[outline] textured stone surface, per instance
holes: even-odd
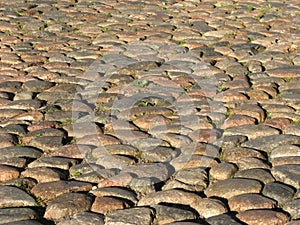
[[[119,225],[126,224],[146,225],[149,225],[151,224],[153,220],[153,212],[154,211],[149,208],[139,207],[141,208],[134,208],[130,209],[120,210],[113,211],[106,217],[105,224],[110,225],[121,224]]]
[[[12,207],[32,206],[34,206],[36,203],[35,199],[29,195],[24,191],[20,189],[15,187],[5,186],[0,186],[1,194],[0,206],[1,208]]]
[[[55,221],[59,221],[80,212],[89,211],[92,205],[92,203],[93,199],[89,196],[85,194],[79,193],[65,193],[53,200],[48,203],[47,206],[44,217],[47,219],[53,220]]]
[[[270,210],[250,210],[248,211],[240,212],[237,216],[240,220],[250,225],[255,224],[255,225],[264,224],[268,224],[273,225],[271,224],[277,225],[284,224],[288,221],[288,217],[283,213]]]
[[[206,189],[205,194],[210,197],[211,196],[221,197],[224,198],[228,198],[232,197],[236,195],[250,193],[259,193],[262,187],[261,183],[257,181],[249,179],[246,179],[236,178],[234,179],[228,179],[215,182]]]
[[[7,224],[150,224],[203,224],[208,225],[269,224],[298,223],[296,206],[299,193],[300,98],[299,15],[299,5],[297,1],[197,1],[193,0],[143,1],[30,1],[21,0],[17,1],[1,1],[0,24],[0,182],[12,191],[4,190],[2,201],[12,205],[12,209],[26,207],[25,215],[19,211],[13,211],[7,214],[20,221]],[[79,209],[76,205],[62,201],[63,196],[94,196],[90,206]],[[54,201],[58,218],[50,208],[49,201]],[[289,222],[281,212],[287,212]],[[29,208],[37,212],[39,219],[34,214]]]

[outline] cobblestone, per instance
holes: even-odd
[[[45,224],[49,225],[88,224],[146,224],[191,224],[229,225],[256,224],[298,224],[299,174],[300,117],[299,112],[300,81],[299,77],[299,5],[297,1],[197,1],[193,0],[137,1],[61,1],[55,0],[33,1],[2,1],[0,9],[0,176],[1,187],[0,216],[4,224]]]

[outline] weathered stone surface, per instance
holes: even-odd
[[[290,214],[292,219],[295,220],[300,218],[300,214],[299,207],[300,200],[299,198],[288,202],[283,206],[283,210],[289,213]]]
[[[209,198],[204,198],[191,206],[198,212],[200,216],[204,218],[208,218],[223,214],[228,212],[227,206],[221,201],[217,199]]]
[[[110,225],[114,225],[118,224],[123,225],[129,224],[142,225],[149,225],[152,223],[154,214],[153,210],[149,208],[141,207],[137,207],[139,208],[134,208],[122,210],[117,210],[113,211],[108,215],[106,216],[105,220],[105,224]]]
[[[35,206],[36,203],[33,197],[32,197],[24,191],[18,188],[9,186],[0,186],[0,207],[3,208],[14,207],[31,206]]]
[[[235,174],[235,178],[242,178],[255,179],[260,181],[266,184],[271,182],[275,181],[275,180],[270,171],[265,169],[259,168],[254,168],[252,169],[241,170],[239,171]]]
[[[230,216],[226,214],[222,214],[217,216],[211,217],[205,220],[211,225],[218,225],[222,224],[226,225],[224,224],[233,225],[242,225],[242,223],[238,222],[237,219],[235,219]]]
[[[175,203],[185,205],[191,205],[195,202],[197,202],[202,199],[201,198],[201,197],[195,194],[180,190],[173,189],[171,190],[166,190],[153,193],[151,193],[141,198],[138,203],[138,206],[154,205],[162,202],[169,203]]]
[[[159,205],[154,205],[153,207],[155,210],[157,216],[156,219],[159,224],[167,224],[178,221],[191,220],[196,219],[196,215],[192,212],[188,210],[183,209],[169,206]]]
[[[246,147],[251,147],[251,145],[249,145],[259,138],[266,137],[264,136],[278,135],[279,133],[279,131],[275,129],[268,126],[262,125],[242,125],[244,126],[232,127],[234,128],[229,128],[224,132],[224,136],[239,135],[247,136],[249,140],[250,144],[245,144],[249,142],[247,142],[243,145]]]
[[[288,164],[286,165],[282,165],[274,167],[271,169],[272,174],[276,179],[277,180],[285,183],[299,189],[300,187],[300,164]]]
[[[253,157],[265,160],[266,158],[266,156],[261,152],[257,150],[252,148],[238,147],[231,147],[233,148],[228,148],[224,150],[223,154],[223,158],[228,161],[230,162],[237,163],[241,159],[249,157]]]
[[[212,167],[209,172],[210,177],[217,180],[224,180],[229,178],[233,176],[237,171],[237,166],[231,163],[221,163],[217,165]]]
[[[42,223],[41,223],[36,220],[22,220],[20,221],[5,223],[7,225],[20,225],[18,224],[27,225],[42,225]]]
[[[260,1],[256,3],[249,1],[141,1],[39,1],[1,1],[0,20],[0,160],[2,185],[18,188],[35,197],[38,206],[26,206],[36,211],[40,218],[30,217],[9,224],[105,224],[105,220],[111,224],[205,224],[217,225],[258,224],[282,224],[276,213],[285,212],[297,224],[295,203],[283,210],[283,206],[299,199],[299,173],[300,157],[298,152],[300,132],[300,95],[298,21],[299,4],[295,1]],[[44,215],[48,201],[67,193],[85,193],[89,196],[96,195],[94,210],[105,214],[82,212],[57,221],[47,220]],[[161,192],[158,203],[141,212],[141,217],[135,213],[136,206],[148,196],[154,195],[154,201]],[[183,192],[186,199],[172,196],[174,190]],[[118,215],[107,221],[112,209],[116,209]],[[247,222],[243,222],[236,217],[240,213]],[[276,202],[276,209],[265,203]],[[67,207],[57,213],[61,215],[68,211]],[[222,183],[231,180],[223,189]],[[255,182],[259,183],[263,191],[259,190]],[[233,210],[232,201],[239,212]],[[214,193],[208,197],[215,185]]]
[[[98,197],[114,197],[116,198],[125,199],[132,202],[136,204],[138,200],[137,197],[137,195],[132,191],[128,189],[117,187],[104,187],[96,189],[95,189],[89,192]]]
[[[44,167],[58,168],[64,170],[68,170],[72,165],[76,165],[78,161],[75,159],[66,158],[60,157],[42,157],[33,162],[28,165],[29,168]]]
[[[278,212],[271,210],[264,210],[258,209],[256,210],[250,210],[241,212],[237,214],[237,218],[238,218],[242,221],[250,225],[261,225],[265,224],[276,225],[281,225],[285,224],[288,220],[288,218],[284,213]]]
[[[230,210],[239,212],[253,209],[268,209],[275,208],[276,204],[276,201],[270,199],[265,197],[258,194],[244,194],[240,195],[234,196],[228,199],[228,204],[230,208]]]
[[[12,222],[18,223],[17,222],[22,223],[19,221],[25,220],[38,219],[39,217],[37,213],[32,209],[28,208],[3,208],[5,209],[0,209],[0,224],[6,224]]]
[[[70,218],[69,218],[58,223],[58,225],[79,225],[83,224],[88,225],[92,225],[96,224],[100,225],[104,225],[104,218],[100,215],[95,213],[87,212],[84,212],[76,214],[75,215]]]
[[[64,174],[63,171],[59,171],[58,169],[54,169],[45,167],[37,167],[33,168],[28,168],[20,174],[25,177],[29,177],[33,178],[39,182],[40,183],[56,181],[63,179],[66,179],[67,176],[65,172]]]
[[[278,204],[282,205],[288,201],[292,199],[295,193],[294,189],[289,186],[282,183],[273,182],[265,185],[262,191],[262,194],[272,199],[276,200]]]
[[[94,212],[102,214],[105,214],[114,210],[119,210],[124,209],[129,207],[129,205],[124,201],[120,200],[116,198],[108,197],[96,197],[96,198],[92,206],[91,211]]]
[[[249,179],[246,179],[237,178],[233,179],[229,179],[218,181],[209,186],[205,191],[205,194],[209,197],[213,196],[225,198],[229,198],[234,196],[236,195],[250,193],[258,193],[261,191],[262,187],[261,183],[257,181]]]
[[[35,148],[30,147],[12,146],[11,147],[1,148],[0,151],[0,159],[10,158],[15,157],[26,157],[35,159],[40,157],[42,155],[42,151],[39,150]]]
[[[92,185],[90,183],[74,181],[52,181],[54,182],[41,183],[37,184],[31,191],[35,196],[44,200],[47,201],[51,200],[60,195],[64,193],[73,192],[89,191],[92,189]]]
[[[253,140],[248,141],[242,144],[242,146],[250,148],[258,149],[263,151],[270,152],[274,149],[282,145],[287,145],[294,144],[296,145],[300,143],[300,140],[298,136],[292,135],[271,135],[267,136],[266,134],[266,137],[257,138]]]
[[[46,211],[44,217],[47,219],[58,221],[64,219],[73,215],[80,212],[89,211],[91,207],[93,199],[89,196],[87,194],[77,193],[66,193],[64,194],[63,194],[51,201],[47,204]]]
[[[18,169],[10,166],[4,165],[0,165],[0,182],[3,182],[11,180],[11,179],[15,179],[19,177],[20,173]]]

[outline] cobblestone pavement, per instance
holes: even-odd
[[[0,203],[0,224],[44,225],[155,225],[159,224],[180,225],[300,225],[300,2],[296,0],[287,1],[243,0],[164,0],[128,1],[108,0],[0,0]]]

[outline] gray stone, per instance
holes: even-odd
[[[277,181],[280,181],[299,189],[300,187],[300,164],[285,164],[287,165],[282,165],[273,167],[271,171],[273,176],[274,176]]]
[[[158,224],[163,224],[180,221],[188,220],[192,220],[196,219],[197,216],[192,212],[188,210],[180,208],[168,206],[160,205],[154,205],[153,208],[155,209],[156,213],[156,220]]]
[[[32,206],[36,206],[36,202],[33,197],[32,197],[24,191],[20,189],[15,187],[5,186],[0,186],[0,206],[1,208],[12,207]]]
[[[247,136],[237,135],[234,135],[230,136],[225,136],[222,141],[222,149],[230,148],[232,147],[236,147],[240,146],[240,145],[248,140]]]
[[[216,196],[216,197],[227,198],[233,197],[233,196],[246,193],[258,193],[261,191],[262,187],[261,183],[255,180],[250,179],[246,179],[237,178],[233,179],[229,179],[218,181],[212,184],[205,190],[205,194],[209,197]]]
[[[277,148],[273,149],[270,155],[270,158],[273,159],[280,157],[298,156],[300,155],[300,147],[295,145],[288,145],[288,144],[286,145],[278,146]]]
[[[106,216],[105,220],[105,224],[108,225],[129,225],[127,224],[134,225],[151,225],[154,218],[154,212],[152,209],[143,207],[137,207],[139,208],[134,208],[121,210],[117,210],[113,211]]]
[[[13,222],[5,223],[5,225],[21,225],[19,224],[26,225],[44,225],[36,220],[21,220],[23,221],[19,221]]]
[[[98,188],[91,191],[89,192],[98,197],[108,196],[119,198],[126,199],[136,204],[138,200],[137,197],[137,196],[134,192],[129,189],[122,188],[118,187],[105,187],[101,188]]]
[[[192,205],[193,208],[198,212],[200,216],[204,218],[208,218],[223,214],[228,212],[228,209],[226,205],[221,201],[217,199],[209,198],[203,198],[197,203]]]
[[[300,144],[300,140],[299,136],[293,135],[271,135],[267,136],[266,134],[266,137],[263,137],[248,141],[241,145],[244,147],[252,148],[257,149],[268,152],[270,152],[274,149],[282,145],[287,145],[296,144],[294,145]]]
[[[81,224],[88,225],[96,225],[94,224],[100,225],[104,225],[104,220],[103,216],[100,215],[95,213],[87,212],[82,212],[84,213],[80,213],[76,214],[70,218],[62,221],[57,224],[60,225],[83,225]]]
[[[174,172],[174,168],[171,166],[167,164],[159,163],[154,163],[152,164],[148,164],[134,165],[132,166],[130,165],[124,168],[124,170],[122,170],[122,172],[127,173],[131,173],[137,176],[138,177],[149,177],[156,178],[161,181],[163,181],[169,178]]]
[[[53,152],[57,150],[61,147],[63,146],[63,137],[59,136],[41,136],[43,137],[38,137],[31,140],[29,144],[34,147],[41,149],[45,152],[48,153]]]
[[[67,170],[72,166],[77,164],[79,162],[75,159],[59,157],[41,157],[28,165],[29,168],[42,167],[47,167],[58,168],[63,170]]]
[[[239,171],[235,174],[235,178],[242,178],[255,179],[260,181],[266,184],[271,182],[275,181],[275,180],[270,171],[265,169],[259,168],[254,168],[252,169],[241,170]]]
[[[3,209],[0,209],[0,224],[4,224],[8,223],[13,222],[24,220],[38,219],[39,217],[37,213],[32,209],[28,208],[7,208]]]
[[[236,221],[238,220],[234,219],[230,216],[226,214],[222,214],[217,216],[211,217],[205,220],[211,225],[242,225],[242,223]]]
[[[185,205],[190,205],[195,204],[201,200],[202,198],[196,194],[181,190],[173,189],[169,190],[165,190],[152,193],[148,194],[149,195],[144,196],[139,200],[138,205],[139,206],[154,205],[160,203],[173,203]]]
[[[226,129],[224,133],[224,136],[239,135],[246,136],[248,137],[250,141],[244,143],[242,146],[247,147],[253,147],[251,146],[255,144],[251,144],[253,143],[261,143],[256,141],[258,140],[256,139],[260,138],[259,140],[266,136],[277,135],[279,134],[279,131],[275,129],[268,126],[262,125],[241,125],[243,126],[239,126],[235,127]],[[266,143],[268,142],[264,142],[262,143]]]
[[[288,201],[292,199],[295,193],[294,189],[289,186],[282,183],[272,182],[274,183],[269,183],[265,185],[262,191],[262,194],[272,199],[276,200],[279,205],[282,205]]]
[[[291,217],[293,220],[300,219],[300,200],[299,198],[288,202],[283,206],[283,210],[287,212],[291,215]]]

